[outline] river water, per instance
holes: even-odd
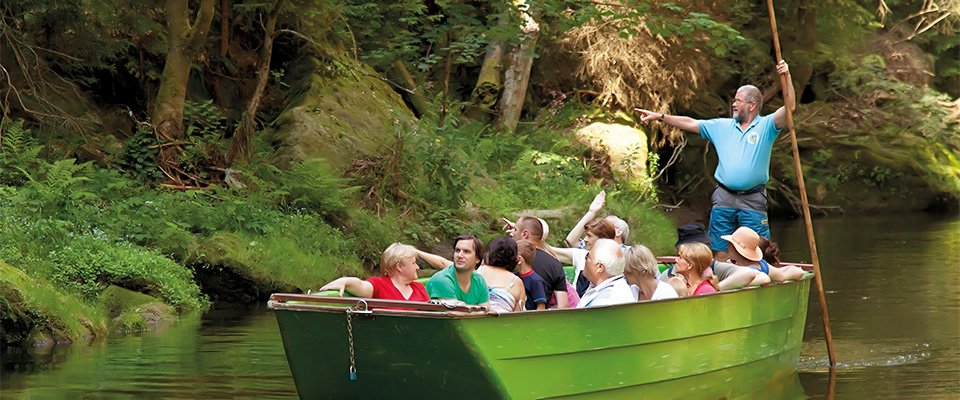
[[[849,217],[815,221],[817,242],[822,265],[838,367],[830,373],[816,292],[813,288],[798,375],[801,385],[794,385],[795,398],[834,399],[960,399],[960,217],[912,214],[880,217]],[[78,345],[51,352],[13,351],[0,355],[0,397],[7,399],[128,399],[139,398],[282,399],[297,398],[274,316],[262,307],[239,309],[217,309],[201,317],[186,318],[161,331],[130,337],[114,338],[92,346]],[[785,260],[810,261],[802,220],[773,222],[774,239],[781,244]]]

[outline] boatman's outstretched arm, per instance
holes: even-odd
[[[686,116],[671,115],[638,108],[633,109],[641,114],[641,123],[647,124],[651,121],[659,121],[668,124],[684,131],[700,134],[700,121]]]
[[[784,93],[785,105],[776,110],[774,114],[774,121],[777,128],[781,129],[787,125],[787,112],[785,107],[789,105],[791,114],[796,110],[796,101],[794,87],[787,63],[782,60],[777,65],[777,72],[781,75],[785,75],[787,84],[786,92]]]

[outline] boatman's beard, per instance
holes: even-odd
[[[732,117],[737,123],[741,123],[743,119],[741,114],[740,112],[735,110],[735,111],[732,112]]]

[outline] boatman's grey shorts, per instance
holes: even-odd
[[[767,214],[767,202],[766,189],[764,188],[754,193],[746,194],[735,194],[722,187],[718,186],[712,194],[712,207],[708,234],[711,239],[711,249],[715,251],[726,251],[728,242],[720,237],[732,234],[738,227],[743,226],[749,227],[762,236],[769,238],[770,236]]]

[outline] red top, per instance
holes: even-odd
[[[692,295],[703,295],[717,292],[717,290],[711,285],[709,280],[703,280],[697,287],[694,291]]]
[[[410,286],[413,290],[409,298],[405,298],[389,277],[385,276],[374,276],[365,280],[373,285],[373,294],[371,298],[395,300],[402,300],[428,302],[430,300],[425,287],[422,283],[415,281],[411,282]]]

